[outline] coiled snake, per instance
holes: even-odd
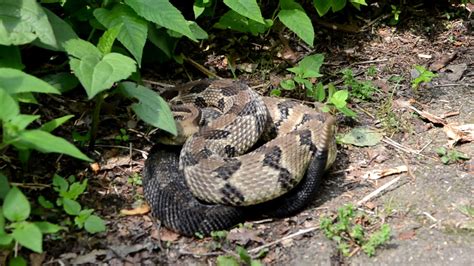
[[[180,93],[171,102],[179,133],[178,137],[162,137],[161,142],[175,144],[185,142],[181,152],[178,148],[159,144],[151,151],[144,168],[144,190],[146,199],[151,205],[155,216],[168,227],[186,235],[193,235],[196,231],[207,235],[210,231],[226,228],[257,214],[266,216],[279,217],[293,214],[308,204],[315,195],[322,173],[334,162],[336,154],[334,138],[334,118],[330,115],[320,112],[294,101],[260,96],[242,82],[230,80],[202,80],[185,84],[175,89]],[[257,140],[270,140],[257,148]]]

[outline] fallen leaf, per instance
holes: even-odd
[[[369,179],[374,180],[379,179],[383,177],[389,176],[395,174],[403,173],[408,171],[407,167],[404,165],[399,166],[394,168],[389,168],[381,170],[373,170],[366,173],[361,177],[364,179]]]
[[[162,241],[166,241],[173,242],[177,240],[180,236],[179,234],[172,231],[166,228],[164,228],[162,227],[160,231],[160,240]]]
[[[250,230],[245,228],[234,228],[229,232],[227,236],[227,240],[231,241],[244,246],[251,242],[251,241],[260,243],[264,243],[264,240],[260,237],[258,235],[259,232],[254,230]]]
[[[108,170],[113,169],[113,168],[118,166],[129,165],[131,161],[129,155],[125,155],[121,156],[118,156],[110,158],[108,158],[105,164],[101,166],[102,170]]]
[[[100,165],[96,162],[91,164],[90,163],[90,167],[94,174],[98,174],[98,173],[100,170]]]
[[[456,81],[460,80],[467,68],[467,64],[465,63],[461,63],[463,64],[450,65],[447,67],[446,68],[446,72],[450,71],[447,74],[447,79],[451,81]]]
[[[409,230],[407,231],[402,232],[398,235],[398,239],[401,240],[409,240],[416,236],[416,231],[414,230]]]
[[[451,123],[444,126],[443,130],[449,139],[451,139],[448,143],[451,148],[455,144],[459,142],[470,142],[474,141],[474,124],[470,124],[458,125],[454,123]]]
[[[146,244],[126,245],[114,245],[107,247],[120,257],[122,258],[127,256],[132,253],[136,253],[137,252],[148,248],[151,247],[152,243],[150,242]]]
[[[382,133],[379,132],[375,130],[365,127],[357,127],[353,129],[349,132],[350,133],[344,134],[341,138],[337,139],[342,143],[347,144],[351,144],[357,146],[372,146],[376,145],[380,142],[383,137]]]
[[[122,209],[120,212],[121,215],[129,216],[136,215],[142,215],[150,212],[150,207],[147,203],[143,203],[143,204],[136,208],[132,209]]]
[[[456,57],[456,53],[451,53],[453,54],[447,54],[443,55],[434,62],[429,66],[429,70],[434,71],[438,71],[442,69],[444,67]]]
[[[364,205],[365,207],[371,210],[374,210],[376,206],[376,204],[370,201],[368,203],[367,201]]]

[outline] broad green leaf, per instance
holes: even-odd
[[[213,26],[219,29],[229,29],[237,31],[244,33],[250,33],[254,35],[257,35],[264,32],[268,29],[269,25],[265,23],[264,24],[254,21],[243,16],[232,10],[231,10],[226,13],[220,17],[220,20]]]
[[[139,100],[139,104],[133,104],[132,108],[142,120],[154,126],[162,129],[170,133],[175,135],[177,134],[175,121],[168,105],[157,93],[143,86],[135,84],[131,82],[122,82],[119,87],[127,96],[135,98]]]
[[[29,202],[22,192],[16,187],[12,187],[7,194],[4,200],[3,207],[3,214],[5,218],[12,222],[17,222],[26,220],[29,217],[31,209]]]
[[[225,4],[230,8],[241,15],[257,22],[264,24],[264,21],[261,12],[260,8],[256,0],[242,0],[238,1],[232,0],[224,0],[224,4]]]
[[[347,102],[346,101],[347,99],[349,94],[347,90],[339,90],[334,93],[330,99],[330,102],[336,106],[337,108],[341,108],[346,106]]]
[[[99,51],[100,50],[91,43],[81,39],[72,39],[74,40],[70,40],[65,43],[65,49],[69,55],[79,59],[86,57],[98,58],[96,59],[98,60],[102,59],[103,54]]]
[[[42,77],[42,80],[48,83],[57,89],[62,93],[69,91],[76,87],[79,83],[79,81],[76,76],[70,73],[64,72],[60,72],[62,73],[58,73],[52,74]]]
[[[316,54],[308,56],[307,56],[302,59],[298,64],[297,67],[289,68],[287,70],[296,74],[300,76],[305,79],[308,78],[315,78],[323,76],[319,73],[319,72],[324,60],[324,55],[322,54]]]
[[[326,14],[332,6],[332,1],[334,0],[313,0],[313,4],[319,15],[320,16],[322,16]]]
[[[90,215],[87,219],[84,224],[84,228],[90,233],[95,234],[93,233],[104,232],[106,229],[105,224],[103,220],[99,217],[95,215]]]
[[[67,193],[65,193],[64,197],[75,200],[84,192],[87,187],[87,179],[86,179],[82,182],[75,182],[71,184]]]
[[[34,222],[34,223],[40,230],[43,234],[49,234],[56,233],[59,231],[64,229],[64,228],[58,225],[46,221],[43,221],[39,222]]]
[[[188,23],[191,30],[196,39],[207,39],[208,37],[208,35],[206,31],[200,27],[197,23],[193,21],[189,21]]]
[[[118,24],[108,29],[100,38],[97,47],[102,54],[108,54],[111,52],[113,44],[115,40],[120,32],[123,25],[124,24]]]
[[[19,93],[11,95],[19,102],[24,103],[34,104],[38,104],[38,103],[36,99],[33,94],[34,93],[28,92],[22,92],[24,93]]]
[[[0,198],[1,200],[5,199],[6,196],[10,189],[10,187],[7,176],[0,172]],[[0,217],[1,216],[4,214],[0,213]],[[0,225],[0,230],[1,230],[1,226]],[[1,234],[1,231],[0,232]]]
[[[20,110],[19,111],[19,106],[15,99],[8,94],[6,90],[0,88],[0,103],[1,109],[0,116],[0,120],[5,121],[7,121],[13,118],[19,114]]]
[[[144,18],[157,24],[168,29],[175,31],[186,36],[192,40],[196,41],[196,39],[192,33],[184,17],[179,10],[175,7],[167,0],[125,0],[125,3],[131,7],[136,13]]]
[[[66,213],[70,215],[74,215],[75,216],[79,214],[81,210],[81,205],[76,201],[71,199],[65,198],[63,198],[63,207]]]
[[[15,240],[20,244],[25,247],[33,251],[38,253],[42,253],[42,244],[43,236],[39,228],[35,224],[27,222],[22,222],[13,230],[12,235]]]
[[[49,10],[45,8],[43,8],[50,22],[56,41],[56,45],[52,45],[44,42],[40,40],[35,40],[34,44],[40,47],[56,51],[65,51],[64,46],[65,42],[71,39],[77,39],[78,37],[77,35],[68,23]]]
[[[66,43],[66,49],[70,55],[75,56],[70,59],[70,65],[75,74],[79,79],[85,90],[90,100],[97,94],[112,87],[114,83],[130,76],[136,69],[135,61],[129,57],[116,53],[109,53],[102,57],[100,51],[90,43],[82,40],[71,40]],[[74,47],[76,44],[81,45],[80,49]],[[88,49],[93,53],[87,54]]]
[[[53,189],[61,194],[62,194],[68,191],[69,185],[69,184],[66,179],[63,178],[63,177],[56,174],[53,177],[52,183],[53,185]]]
[[[240,265],[236,258],[232,256],[226,255],[227,256],[221,255],[219,257],[218,255],[216,262],[217,262],[217,266],[238,266]]]
[[[40,115],[32,115],[18,114],[18,115],[12,118],[9,122],[9,124],[14,125],[18,131],[19,131],[23,130],[34,121],[40,117]]]
[[[9,260],[9,266],[26,266],[28,265],[26,260],[22,257],[21,256],[17,256],[12,258]]]
[[[60,117],[47,122],[48,123],[43,124],[39,129],[46,132],[51,132],[58,127],[66,122],[73,117],[75,116],[73,115],[65,115],[67,116]]]
[[[53,46],[58,46],[54,34],[54,33],[47,16],[36,0],[24,0],[20,1],[6,0],[0,0],[0,6],[2,7],[0,10],[0,44],[5,45],[20,45],[29,43],[38,38],[44,43]]]
[[[0,233],[0,246],[7,246],[11,244],[13,239],[13,238],[10,234]]]
[[[10,68],[0,68],[0,90],[5,90],[8,94],[13,94],[25,92],[29,92],[52,93],[59,94],[60,92],[55,88],[46,82],[40,79],[16,69]]]
[[[282,7],[278,14],[278,17],[283,24],[291,30],[306,43],[312,47],[314,40],[314,31],[313,26],[310,19],[307,15],[302,7],[297,3],[291,0],[280,0]]]
[[[194,1],[193,10],[195,18],[196,19],[204,12],[206,7],[208,7],[212,5],[212,0],[196,0]]]
[[[366,0],[350,0],[350,2],[354,4],[354,3],[356,4],[363,5],[367,6]]]
[[[18,46],[8,46],[0,45],[0,68],[8,68],[23,69],[25,66],[22,64],[20,50]]]
[[[143,49],[146,41],[148,29],[146,20],[137,15],[129,6],[117,4],[111,11],[104,8],[99,8],[94,11],[94,15],[100,23],[109,29],[120,24],[124,24],[117,38],[131,53],[140,65],[141,64]]]
[[[293,80],[289,79],[290,80],[283,80],[280,82],[280,86],[285,90],[291,90],[295,89],[296,86]]]
[[[148,36],[149,40],[163,52],[168,58],[172,58],[173,54],[174,48],[177,42],[177,39],[170,37],[163,28],[157,29],[154,25],[150,25],[149,28],[148,32]]]
[[[380,132],[366,127],[357,127],[353,129],[348,133],[344,134],[342,137],[337,140],[345,144],[351,144],[357,146],[372,146],[376,145],[382,140],[383,136],[384,135]]]
[[[346,4],[346,0],[332,0],[332,11],[335,12],[336,12],[343,9],[344,8]]]
[[[47,132],[40,130],[25,130],[27,131],[20,132],[18,136],[18,142],[22,145],[32,148],[44,153],[50,153],[52,152],[65,154],[82,160],[89,161],[93,161],[89,158],[73,145],[64,139],[53,135]],[[15,145],[15,142],[11,144]]]
[[[0,205],[0,236],[4,235],[5,233],[5,229],[4,231],[5,225],[5,218],[3,214],[3,209]],[[8,182],[7,185],[9,185]],[[2,199],[3,201],[3,198]]]

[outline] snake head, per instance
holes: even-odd
[[[172,105],[170,108],[173,114],[177,131],[177,135],[175,136],[165,132],[158,138],[158,142],[163,144],[172,145],[183,145],[186,140],[192,135],[198,131],[201,119],[201,112],[196,108],[190,104],[183,104],[179,105]]]

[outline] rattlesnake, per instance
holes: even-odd
[[[152,206],[154,214],[166,225],[185,234],[191,234],[197,230],[207,234],[211,230],[228,227],[244,218],[249,213],[259,212],[272,216],[280,216],[297,211],[313,196],[322,172],[334,162],[336,154],[334,140],[334,118],[294,101],[260,96],[242,82],[230,80],[203,80],[196,82],[192,82],[176,88],[180,94],[171,101],[181,138],[161,138],[162,142],[183,141],[189,126],[192,134],[185,142],[178,161],[176,149],[159,145],[151,154],[145,165],[144,176],[144,184],[145,196]],[[262,136],[277,137],[246,154],[240,155],[253,147]],[[238,206],[207,205],[193,198],[190,192],[199,199],[206,202]],[[308,177],[300,182],[309,165]],[[299,186],[283,198],[279,197],[295,187]],[[280,210],[276,204],[283,205]]]

